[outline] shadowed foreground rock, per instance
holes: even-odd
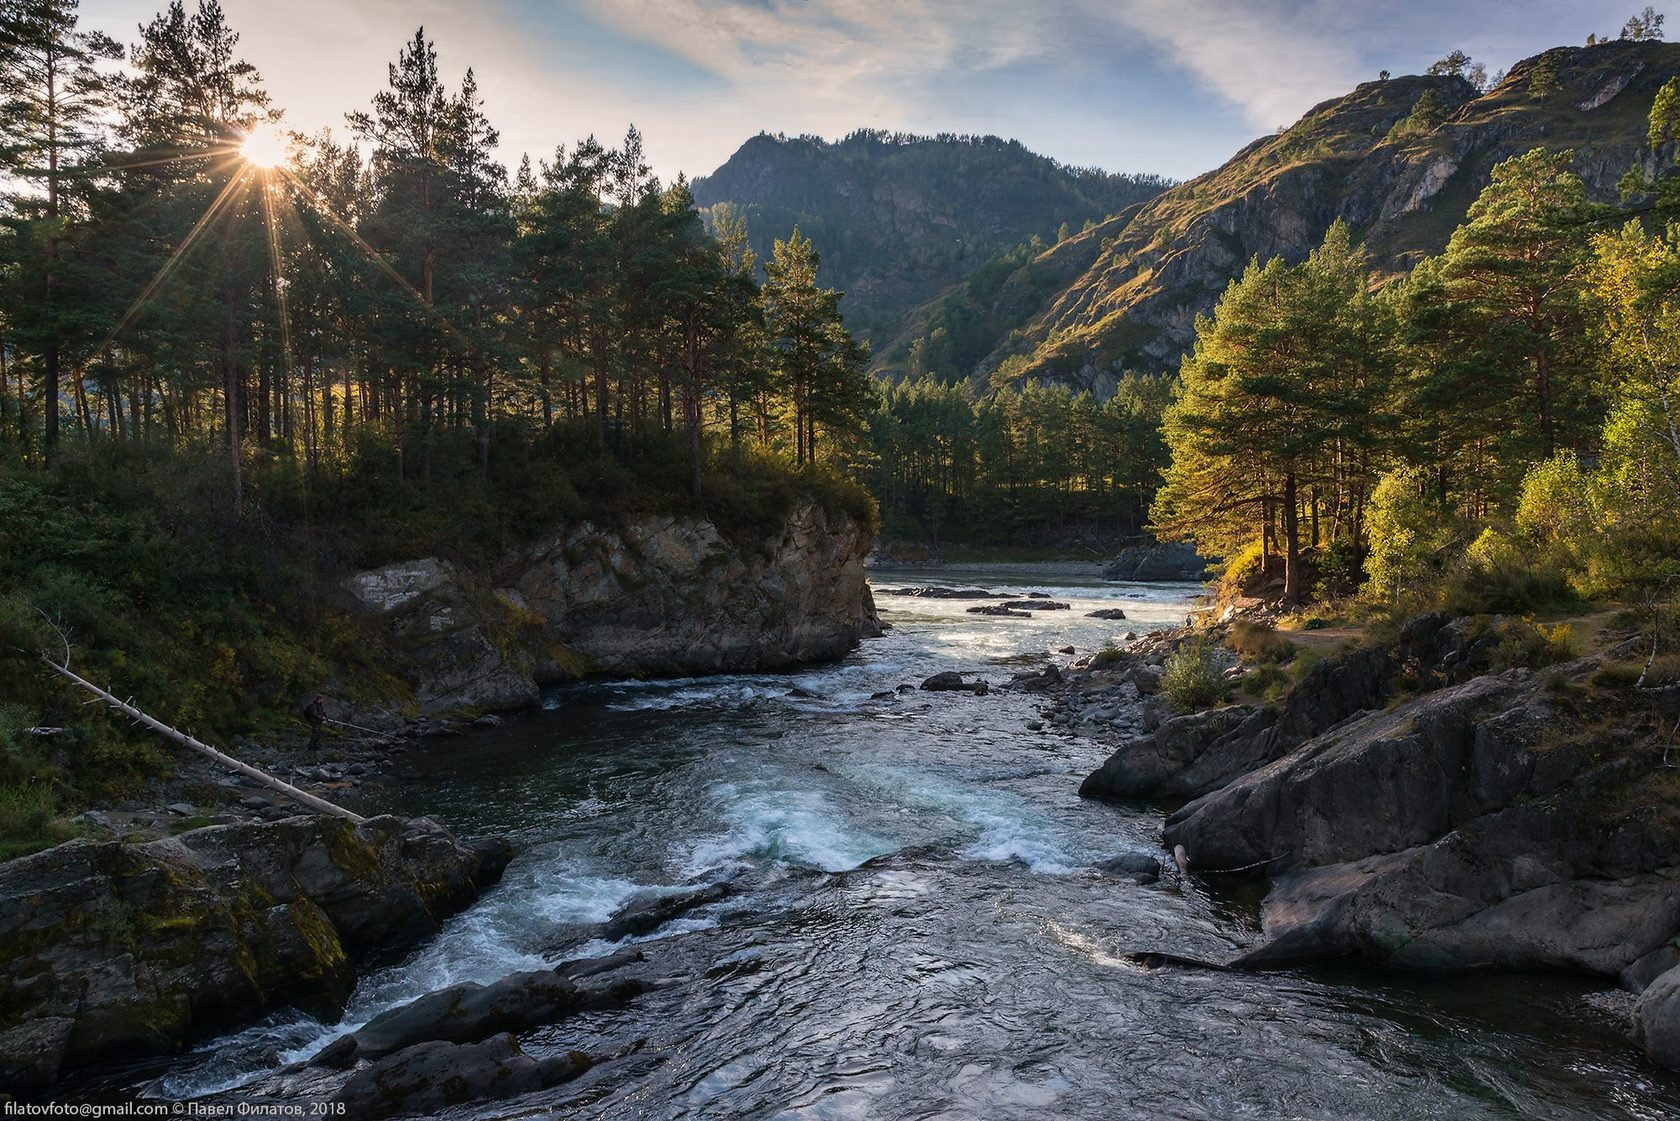
[[[346,1117],[371,1119],[395,1116],[430,1116],[447,1107],[483,1100],[510,1097],[543,1089],[574,1079],[594,1065],[591,1057],[578,1051],[539,1059],[524,1054],[513,1034],[503,1034],[479,1043],[455,1044],[444,1042],[420,1043],[356,1071],[332,1099],[346,1107]]]
[[[460,1044],[476,1042],[501,1033],[518,1033],[556,1022],[583,1010],[619,1007],[646,989],[642,980],[631,976],[591,985],[580,984],[564,964],[554,969],[513,973],[489,985],[464,982],[434,992],[383,1013],[358,1030],[333,1042],[308,1061],[313,1065],[341,1069],[362,1061],[378,1060],[421,1043],[442,1042]]]
[[[292,1004],[324,1017],[337,1014],[355,981],[354,960],[370,953],[400,951],[437,932],[443,919],[463,908],[500,875],[512,852],[503,840],[463,843],[433,821],[379,817],[360,825],[323,817],[297,817],[278,822],[216,826],[142,844],[77,841],[0,865],[0,1086],[24,1093],[50,1086],[65,1070],[96,1061],[172,1052],[193,1039],[257,1019],[272,1008]]]
[[[1280,707],[1219,709],[1166,721],[1153,734],[1130,741],[1087,780],[1082,792],[1113,797],[1194,797],[1165,820],[1164,843],[1185,848],[1193,873],[1274,877],[1261,908],[1266,940],[1231,963],[1238,968],[1272,969],[1343,958],[1414,971],[1563,970],[1607,978],[1639,993],[1636,1034],[1651,1059],[1680,1070],[1680,836],[1652,728],[1667,732],[1680,714],[1680,698],[1667,691],[1593,687],[1593,659],[1537,670],[1485,671],[1500,633],[1494,624],[1429,616],[1414,621],[1388,651],[1365,650],[1320,663]],[[1401,680],[1425,691],[1397,705],[1378,707]]]

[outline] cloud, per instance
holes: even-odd
[[[1257,132],[1294,120],[1312,105],[1385,68],[1413,72],[1458,45],[1498,68],[1539,49],[1604,31],[1601,0],[1415,0],[1403,6],[1391,0],[826,0],[420,0],[222,0],[241,44],[296,128],[341,127],[343,111],[366,105],[402,44],[424,23],[450,82],[473,65],[510,162],[591,132],[610,142],[633,120],[646,135],[650,158],[661,177],[710,172],[746,138],[762,130],[840,135],[859,127],[1000,133],[1067,162],[1187,176],[1214,166]],[[81,0],[84,21],[128,39],[164,0]]]
[[[1264,128],[1292,122],[1315,103],[1350,88],[1363,73],[1354,38],[1325,33],[1332,14],[1323,4],[1245,2],[1241,0],[1205,0],[1191,5],[1179,0],[1124,0],[1115,4],[1092,4],[1091,17],[1099,20],[1104,13],[1130,31],[1158,45],[1165,52],[1166,60],[1193,75],[1199,82],[1241,108],[1250,123]]]

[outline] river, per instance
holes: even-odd
[[[1656,1118],[1680,1116],[1680,1082],[1643,1064],[1625,1035],[1626,1001],[1596,985],[1561,977],[1414,979],[1350,970],[1244,975],[1183,968],[1141,969],[1118,956],[1139,949],[1223,961],[1257,938],[1252,901],[1223,897],[1198,882],[1138,886],[1095,868],[1121,852],[1159,852],[1159,813],[1079,800],[1078,781],[1107,755],[1104,745],[1035,728],[1044,702],[1018,693],[874,695],[952,668],[1002,682],[1068,644],[1084,654],[1123,634],[1181,622],[1192,587],[1110,584],[1052,567],[872,573],[876,588],[935,582],[1045,593],[1073,607],[1024,620],[967,615],[965,602],[877,596],[890,630],[841,663],[793,674],[582,685],[552,692],[542,714],[492,731],[430,743],[404,756],[419,774],[360,794],[357,810],[432,814],[462,833],[507,832],[520,851],[501,883],[427,946],[366,976],[338,1025],[286,1012],[181,1059],[146,1091],[170,1098],[221,1091],[312,1051],[380,1011],[442,986],[610,951],[590,931],[636,891],[731,879],[741,892],[658,930],[645,949],[676,979],[618,1011],[591,1013],[533,1037],[526,1048],[624,1054],[579,1080],[527,1098],[458,1110],[459,1117],[944,1119],[1073,1118]],[[1127,622],[1097,622],[1085,611],[1123,606]]]

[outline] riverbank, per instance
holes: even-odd
[[[33,851],[76,835],[75,814],[141,801],[150,782],[172,783],[170,757],[145,735],[87,706],[29,652],[47,651],[163,720],[244,752],[251,745],[300,745],[299,709],[320,694],[329,738],[420,736],[458,731],[485,714],[533,710],[545,686],[594,674],[640,676],[781,669],[840,657],[878,629],[862,566],[873,534],[872,511],[819,489],[799,492],[793,474],[736,480],[737,500],[706,513],[622,513],[593,520],[536,519],[501,547],[431,538],[432,551],[364,568],[354,561],[392,546],[388,525],[365,530],[380,543],[325,542],[319,529],[273,549],[265,561],[235,553],[188,580],[173,541],[129,507],[83,499],[95,512],[75,532],[146,541],[127,568],[117,563],[136,549],[86,549],[44,533],[19,542],[1,532],[0,577],[13,581],[0,603],[0,746],[12,763],[0,780],[0,858]],[[0,501],[27,483],[45,508],[59,476],[30,474],[0,485]],[[750,487],[783,483],[768,499]],[[327,775],[320,781],[349,782],[356,775]]]
[[[1157,638],[1069,680],[1056,719],[1118,745],[1080,788],[1085,796],[1167,804],[1163,843],[1181,853],[1190,870],[1229,885],[1248,879],[1262,885],[1261,942],[1230,961],[1233,968],[1266,970],[1342,961],[1413,971],[1550,970],[1586,974],[1643,994],[1629,1028],[1652,1061],[1680,1068],[1677,1025],[1680,952],[1680,779],[1665,751],[1680,713],[1680,685],[1636,686],[1647,641],[1607,611],[1576,620],[1584,635],[1513,619],[1422,616],[1385,641],[1296,651],[1293,634],[1230,626]],[[1238,647],[1213,654],[1213,669],[1235,703],[1175,712],[1156,698],[1174,650],[1207,641]]]
[[[64,1086],[66,1100],[145,1094],[158,1101],[300,1103],[376,1090],[382,1099],[430,1116],[425,1089],[458,1072],[466,1098],[449,1109],[466,1121],[555,1113],[585,1119],[766,1115],[809,1106],[880,1116],[1127,1118],[1293,1114],[1412,1121],[1429,1117],[1645,1119],[1680,1108],[1680,1083],[1653,1070],[1626,1045],[1626,1010],[1581,980],[1481,975],[1445,982],[1332,969],[1274,974],[1190,967],[1179,962],[1228,962],[1264,942],[1250,902],[1207,877],[1177,875],[1156,808],[1075,798],[1074,791],[1113,749],[1052,719],[1054,695],[1026,687],[1119,647],[1141,647],[1183,620],[1192,591],[1008,572],[974,574],[985,594],[1030,600],[1021,617],[969,613],[990,600],[878,596],[889,631],[840,662],[779,673],[578,683],[549,690],[542,714],[415,745],[392,756],[405,781],[369,778],[338,796],[359,813],[434,814],[468,834],[509,833],[520,851],[497,887],[408,956],[364,973],[340,1018],[282,1011],[122,1081]],[[458,998],[473,1029],[446,1027],[426,1011]],[[877,591],[917,584],[916,571],[879,573]],[[987,691],[919,688],[947,672]],[[335,1064],[353,1036],[359,1057]]]

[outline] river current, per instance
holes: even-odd
[[[434,815],[462,834],[508,833],[519,851],[501,883],[425,947],[364,977],[340,1024],[284,1013],[186,1056],[145,1089],[171,1099],[228,1090],[314,1050],[381,1011],[437,988],[616,950],[591,933],[634,893],[729,880],[740,890],[639,940],[674,979],[617,1011],[590,1013],[537,1035],[526,1047],[622,1055],[575,1082],[520,1099],[462,1108],[449,1116],[605,1118],[1155,1119],[1680,1118],[1680,1082],[1643,1064],[1625,1035],[1626,999],[1587,982],[1553,977],[1416,979],[1345,969],[1254,975],[1132,965],[1122,954],[1150,950],[1221,962],[1258,937],[1252,903],[1173,876],[1143,887],[1097,868],[1126,851],[1159,853],[1160,812],[1079,800],[1078,781],[1108,754],[1104,745],[1038,727],[1043,701],[1013,692],[874,695],[949,669],[981,675],[996,686],[1070,644],[1083,654],[1125,634],[1181,622],[1194,587],[1106,583],[1047,567],[871,573],[877,589],[932,582],[1047,594],[1073,607],[1024,620],[967,615],[968,601],[876,597],[890,630],[841,663],[800,673],[583,685],[552,692],[541,715],[409,752],[418,776],[346,799],[359,811]],[[1084,613],[1117,605],[1128,621],[1099,622]]]

